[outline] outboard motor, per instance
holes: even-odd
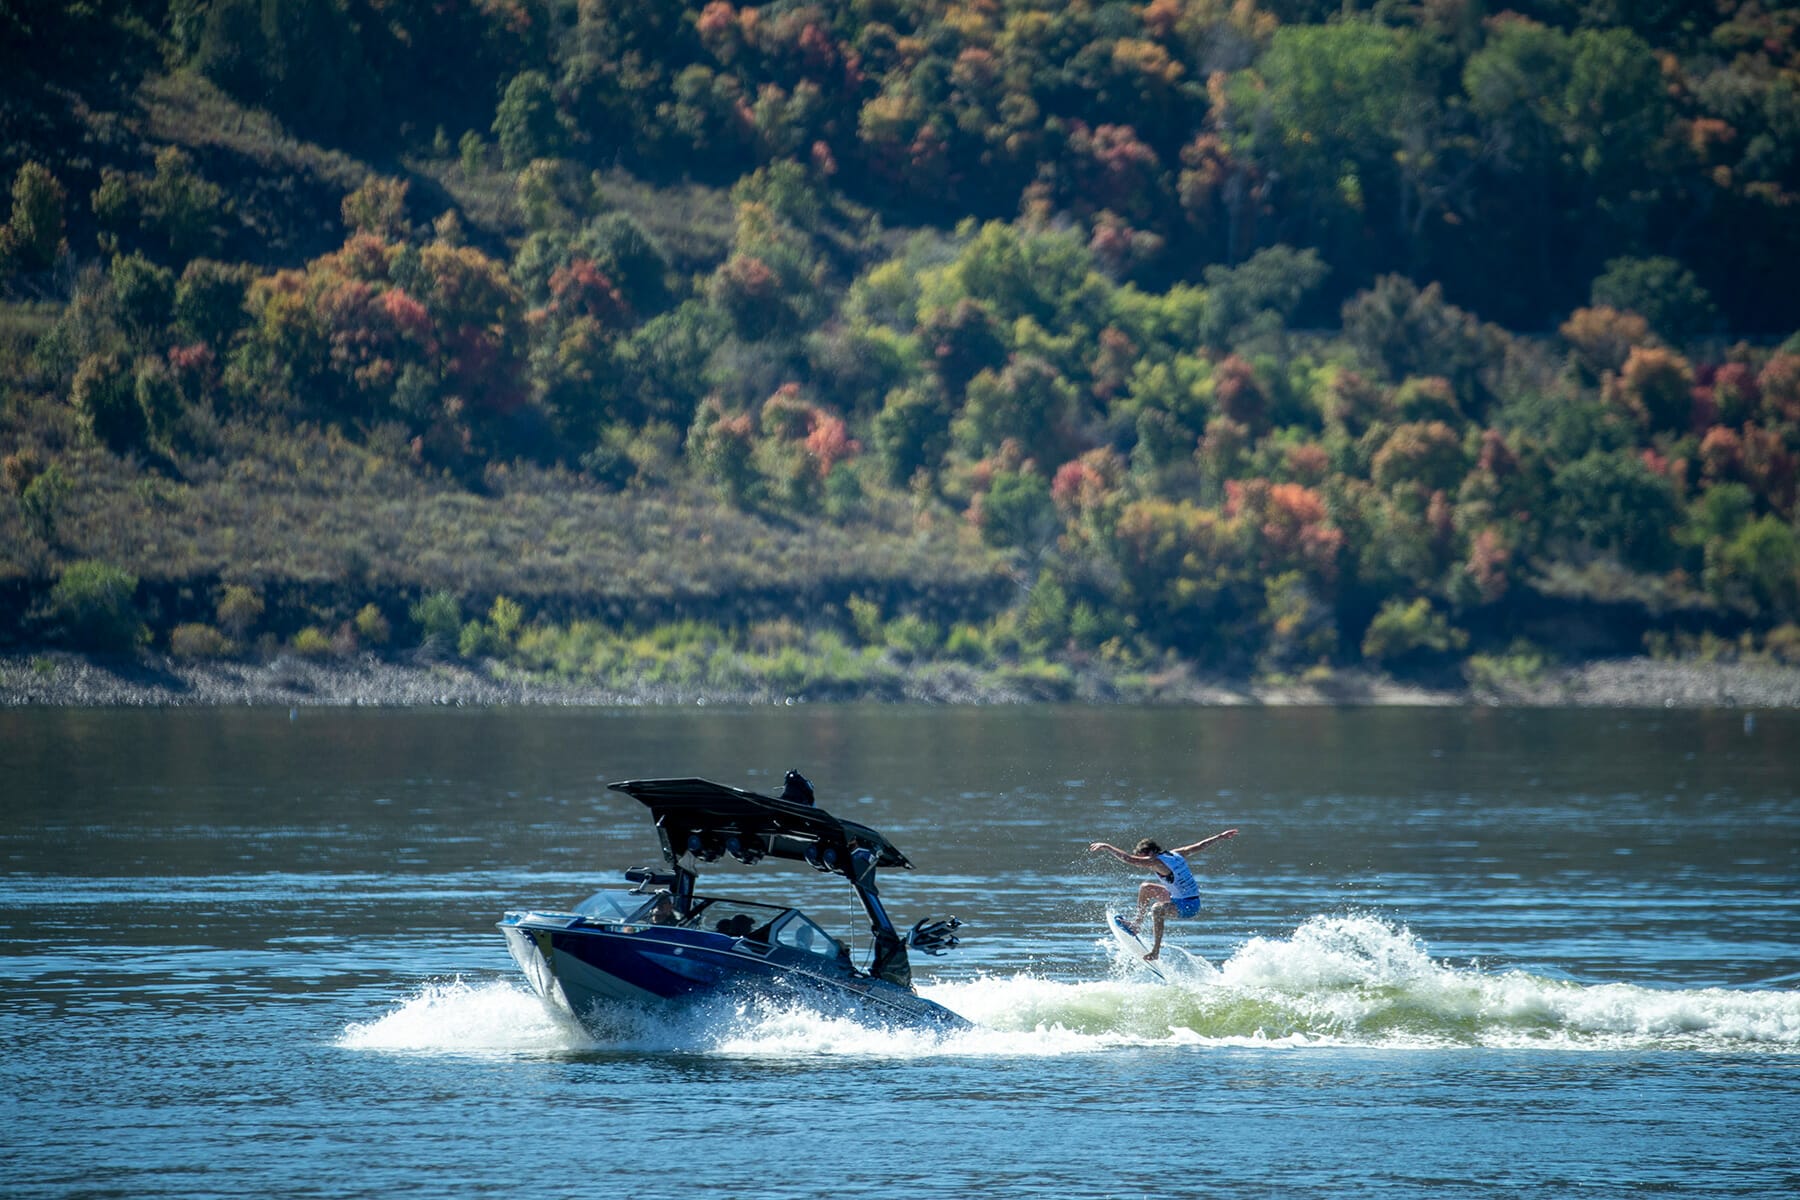
[[[785,774],[783,787],[779,798],[783,800],[812,806],[816,803],[813,787],[803,774],[790,768]]]

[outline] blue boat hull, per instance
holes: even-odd
[[[966,1029],[968,1021],[900,986],[857,972],[846,962],[704,930],[641,925],[599,925],[571,913],[508,913],[500,925],[514,959],[539,994],[581,1020],[597,1007],[620,1002],[655,1005],[719,994],[795,997],[829,1011],[874,1024]]]

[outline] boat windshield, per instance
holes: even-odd
[[[774,905],[724,898],[698,898],[691,919],[683,923],[690,927],[760,942],[767,942],[770,928],[787,910]]]
[[[830,960],[846,953],[839,942],[799,910],[750,901],[716,897],[695,897],[693,910],[684,921],[656,922],[652,916],[657,896],[624,891],[602,891],[582,900],[573,911],[591,923],[630,925],[671,924],[794,949]]]
[[[651,898],[626,891],[602,891],[589,896],[574,907],[575,914],[595,923],[627,923],[640,909],[647,909]]]
[[[837,959],[840,955],[840,943],[798,910],[789,910],[770,929],[770,937],[774,944],[816,955],[828,959]]]

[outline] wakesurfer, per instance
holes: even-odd
[[[1165,852],[1154,839],[1142,839],[1131,853],[1105,842],[1092,842],[1089,847],[1090,852],[1106,852],[1127,865],[1150,871],[1158,880],[1143,882],[1138,891],[1138,907],[1134,920],[1124,923],[1135,937],[1147,910],[1153,915],[1153,946],[1144,957],[1146,961],[1155,961],[1159,956],[1164,937],[1166,919],[1170,916],[1186,919],[1196,917],[1200,911],[1199,888],[1186,857],[1237,834],[1238,830],[1234,828]]]

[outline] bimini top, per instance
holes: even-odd
[[[690,851],[701,860],[712,861],[727,853],[747,863],[765,857],[805,862],[824,870],[847,871],[852,842],[866,847],[874,854],[876,866],[911,868],[911,862],[880,833],[856,822],[840,819],[815,806],[781,799],[696,778],[621,781],[607,786],[631,796],[650,808],[671,864]]]

